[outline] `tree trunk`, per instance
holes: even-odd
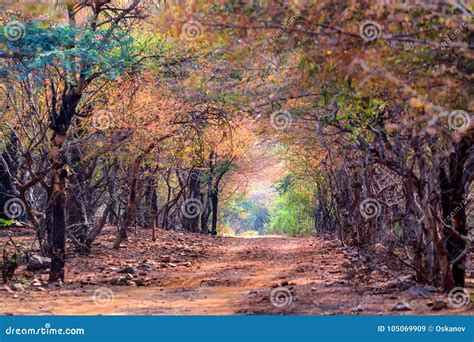
[[[120,226],[118,234],[116,240],[114,241],[113,248],[117,250],[120,246],[121,242],[127,239],[127,231],[132,222],[135,217],[136,199],[137,176],[139,165],[139,161],[136,159],[131,168],[130,183],[130,194],[129,199],[125,213],[124,220]]]
[[[202,196],[203,200],[203,204],[205,201],[205,205],[201,217],[201,232],[204,234],[208,234],[209,232],[208,226],[209,222],[209,218],[211,214],[212,210],[211,192],[212,191],[208,190],[207,194]],[[204,202],[204,198],[206,199]]]
[[[193,205],[185,205],[183,216],[185,217],[184,224],[185,222],[184,229],[194,232],[199,232],[200,215],[202,214],[202,205],[200,193],[201,183],[201,171],[198,169],[191,170],[189,188],[189,198],[185,201],[193,201]],[[200,204],[198,209],[196,204]],[[186,210],[189,208],[191,210]]]
[[[131,168],[130,183],[130,194],[123,222],[119,229],[116,240],[114,241],[113,248],[118,249],[122,241],[124,241],[127,237],[127,231],[129,227],[135,219],[136,199],[138,177],[138,173],[142,159],[149,153],[151,152],[156,145],[152,143],[135,159],[133,163]]]
[[[468,230],[466,222],[466,211],[467,195],[465,194],[468,190],[469,184],[469,177],[465,177],[472,172],[473,165],[472,156],[472,144],[465,137],[460,143],[454,145],[454,152],[450,154],[448,167],[449,173],[448,175],[443,167],[440,171],[441,203],[443,215],[443,232],[446,242],[446,246],[449,262],[452,268],[453,283],[453,287],[465,287],[465,282],[466,259],[468,252],[469,246],[467,238]],[[445,289],[450,291],[450,288]]]
[[[66,196],[66,218],[68,233],[73,236],[74,250],[80,254],[88,254],[89,251],[86,245],[88,222],[88,218],[86,210],[85,203],[90,203],[90,199],[85,192],[87,186],[86,182],[90,177],[86,175],[85,168],[82,168],[80,164],[81,160],[81,151],[77,145],[74,145],[69,148],[69,164],[72,171],[68,178],[68,190]]]
[[[65,234],[66,228],[64,203],[66,198],[66,186],[67,172],[61,155],[61,151],[66,137],[65,131],[64,134],[54,133],[52,139],[52,143],[50,151],[50,161],[53,166],[52,175],[52,192],[50,201],[51,211],[51,246],[51,265],[49,277],[49,281],[52,282],[60,280],[64,280],[65,250]]]
[[[51,144],[49,152],[49,159],[52,166],[52,187],[48,204],[49,207],[47,211],[51,214],[50,243],[51,241],[51,265],[49,277],[50,282],[64,280],[64,269],[66,253],[65,248],[66,222],[65,207],[66,193],[67,171],[62,152],[69,126],[74,115],[81,96],[80,92],[76,88],[72,91],[63,95],[59,113],[55,111],[56,95],[53,96],[51,121],[51,128],[53,132],[51,139]]]
[[[219,201],[218,194],[218,188],[214,186],[211,197],[212,207],[211,231],[212,236],[213,235],[217,235],[217,231],[218,213],[218,205]]]
[[[92,230],[88,234],[86,241],[86,245],[90,251],[92,244],[99,235],[104,227],[108,217],[110,217],[110,213],[115,202],[115,185],[118,169],[118,161],[116,156],[111,167],[112,169],[110,174],[108,177],[109,201],[102,215],[101,219],[97,222]]]
[[[211,214],[212,208],[212,203],[211,199],[212,193],[212,187],[214,175],[214,163],[213,165],[214,152],[211,152],[209,158],[209,173],[207,183],[207,192],[205,196],[202,196],[203,199],[206,198],[205,204],[203,200],[204,208],[203,212],[201,216],[201,232],[204,234],[208,234],[209,231],[208,226],[209,218]]]
[[[156,183],[156,178],[151,176],[146,187],[144,203],[143,224],[146,227],[150,227],[154,224],[154,220],[156,216],[158,210],[157,206]]]
[[[167,229],[168,227],[168,219],[169,209],[169,205],[171,198],[171,193],[172,189],[170,185],[168,184],[167,191],[167,197],[166,202],[164,208],[163,216],[162,221],[162,227],[163,229]],[[157,220],[158,222],[158,217]],[[168,179],[167,182],[168,183]]]
[[[14,183],[13,178],[9,166],[6,161],[3,155],[0,155],[0,218],[7,219],[11,219],[5,212],[5,205],[8,200],[15,198],[18,192]]]

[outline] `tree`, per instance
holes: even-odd
[[[6,44],[9,50],[7,54],[2,56],[11,60],[10,65],[3,68],[2,73],[10,71],[8,78],[20,79],[30,75],[40,82],[44,79],[44,69],[48,69],[51,74],[45,84],[48,88],[50,110],[49,115],[51,136],[48,157],[51,167],[50,187],[48,193],[48,225],[50,225],[51,255],[52,260],[50,274],[50,281],[64,280],[66,218],[64,204],[66,200],[66,186],[68,173],[62,153],[70,127],[78,116],[88,114],[77,111],[86,91],[93,83],[103,79],[113,79],[140,61],[141,52],[127,35],[128,24],[132,24],[138,18],[143,17],[140,2],[136,0],[127,6],[117,7],[112,1],[98,2],[68,2],[67,7],[68,24],[46,29],[32,24],[27,27],[28,34],[24,39],[16,40],[7,39]],[[19,30],[26,30],[24,24],[19,23]],[[86,12],[92,15],[85,17]],[[12,27],[1,27],[6,30]]]

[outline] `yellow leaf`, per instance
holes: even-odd
[[[410,104],[413,108],[418,109],[423,107],[423,103],[420,99],[416,98],[411,98],[410,100]]]

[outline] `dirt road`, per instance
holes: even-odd
[[[129,263],[134,268],[135,275],[125,275],[132,281],[143,276],[146,283],[134,282],[144,286],[117,286],[115,278],[123,265],[117,265],[117,259],[111,256],[107,241],[103,241],[94,258],[74,258],[66,277],[75,279],[59,287],[49,286],[26,286],[24,291],[0,291],[1,314],[112,314],[207,315],[314,314],[319,315],[382,314],[473,314],[472,308],[467,307],[432,310],[430,304],[438,299],[448,302],[446,296],[429,287],[412,284],[408,281],[402,284],[379,270],[359,269],[357,265],[359,257],[353,250],[322,238],[207,238],[199,250],[184,250],[198,237],[185,234],[177,240],[171,236],[163,238],[160,246],[167,246],[173,253],[180,250],[181,260],[173,260],[175,254],[166,255],[165,263],[162,249],[158,246],[143,248],[130,242],[126,249],[116,252],[122,254],[126,250],[135,250],[139,255],[128,255]],[[144,263],[139,264],[145,255],[150,270],[139,272]],[[397,311],[393,308],[400,303]]]

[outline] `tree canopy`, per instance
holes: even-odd
[[[119,249],[134,226],[153,227],[152,240],[156,239],[155,228],[182,229],[201,234],[237,233],[248,230],[291,235],[332,235],[345,244],[371,250],[381,246],[394,258],[413,270],[419,282],[441,284],[446,290],[464,285],[466,260],[472,239],[473,121],[473,55],[472,10],[464,1],[322,1],[150,0],[70,0],[33,4],[10,3],[0,16],[1,145],[0,168],[0,223],[10,227],[20,222],[32,228],[42,255],[51,257],[50,281],[64,280],[65,255],[69,249],[87,255],[106,224],[118,226],[113,248]]]

